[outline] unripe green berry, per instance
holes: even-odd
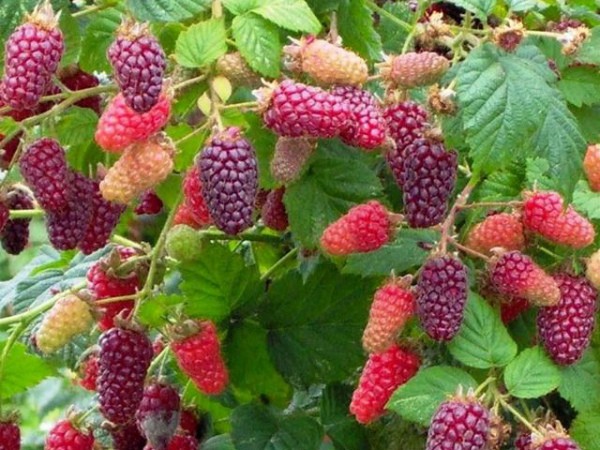
[[[165,247],[169,256],[180,261],[192,261],[198,259],[201,253],[202,245],[202,235],[188,225],[180,224],[175,226],[168,232]]]

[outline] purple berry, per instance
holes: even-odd
[[[21,219],[9,219],[6,223],[0,234],[2,246],[7,253],[16,255],[22,252],[28,244],[29,236],[29,224],[32,219],[26,218]],[[23,189],[18,187],[14,187],[9,191],[4,200],[4,204],[11,210],[29,210],[34,208],[34,204],[32,196],[28,192]]]
[[[136,413],[136,419],[139,430],[146,438],[151,446],[156,450],[166,450],[168,445],[176,431],[180,420],[180,400],[178,392],[171,386],[159,383],[153,383],[145,388],[143,397]]]
[[[113,428],[110,432],[113,442],[114,450],[143,450],[147,441],[140,433],[135,423],[132,422],[127,424]]]
[[[140,197],[139,202],[135,209],[135,213],[138,215],[154,215],[160,213],[163,207],[163,202],[154,191],[148,190],[143,193]]]

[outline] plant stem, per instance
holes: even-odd
[[[213,0],[212,3],[212,17],[217,19],[222,17],[223,13],[222,5],[221,0]]]
[[[186,135],[174,142],[176,146],[194,136],[207,129],[210,125],[210,121],[208,121],[203,124]]]
[[[170,349],[168,345],[166,345],[164,349],[153,359],[147,371],[149,377],[159,364],[162,368],[162,363],[166,358],[168,354]]]
[[[41,209],[33,209],[29,210],[11,210],[10,213],[10,219],[29,218],[39,217],[43,217],[45,215],[45,211]]]
[[[268,269],[260,278],[261,282],[267,280],[271,275],[288,261],[297,255],[298,251],[297,247],[287,253]]]
[[[141,250],[145,250],[143,246],[137,242],[131,240],[119,235],[114,235],[111,237],[111,241],[116,244],[134,248]]]
[[[367,0],[365,3],[368,8],[376,12],[382,16],[384,16],[395,23],[401,27],[406,31],[411,32],[413,28],[412,25],[402,20],[395,16],[391,13],[377,5],[373,0]]]
[[[474,392],[474,395],[477,396],[482,392],[485,388],[496,380],[496,378],[492,376],[490,376],[481,384],[480,384]]]
[[[247,102],[239,103],[235,104],[223,105],[219,105],[219,109],[222,110],[237,109],[246,108],[257,107],[258,103],[257,101],[251,101]]]
[[[89,14],[103,10],[111,6],[108,2],[107,3],[100,5],[94,5],[89,7],[73,13],[72,16],[74,18],[78,18],[83,17]]]
[[[138,298],[139,294],[140,293],[135,293],[137,294],[131,294],[120,296],[112,297],[104,299],[94,301],[94,305],[98,305],[100,306],[127,300],[134,300]]]
[[[267,235],[251,233],[244,233],[237,235],[228,235],[221,232],[213,231],[205,231],[201,233],[204,238],[211,240],[218,240],[229,241],[233,240],[238,241],[247,241],[264,242],[280,244],[282,241],[281,237],[276,236],[272,235]]]
[[[511,405],[507,402],[500,396],[498,399],[503,408],[508,411],[517,419],[531,431],[532,433],[537,434],[538,432],[528,420]]]
[[[505,202],[478,202],[464,205],[460,206],[460,209],[485,208],[506,207],[518,207],[523,205],[523,201],[509,201]]]
[[[450,236],[454,229],[454,224],[457,213],[461,207],[465,205],[471,193],[476,186],[479,180],[479,177],[473,176],[458,196],[446,219],[443,223],[441,228],[440,251],[443,254],[447,252],[447,247],[448,241],[452,238]]]
[[[487,262],[491,262],[491,258],[484,254],[474,250],[461,244],[453,238],[449,238],[449,242],[459,250],[465,253],[475,257],[483,260]]]
[[[206,74],[204,74],[199,76],[185,80],[173,86],[173,88],[175,91],[183,89],[189,86],[200,82],[206,79]]]

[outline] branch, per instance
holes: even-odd
[[[279,244],[284,240],[281,237],[272,235],[268,235],[253,233],[244,233],[237,235],[228,235],[224,233],[216,231],[205,231],[201,233],[202,237],[211,240],[234,241],[248,241],[263,242]]]
[[[441,230],[440,249],[441,253],[446,253],[448,241],[450,240],[451,236],[450,236],[454,229],[454,224],[457,214],[461,207],[465,205],[471,193],[476,186],[479,180],[478,177],[473,176],[458,196],[446,219],[441,226]]]

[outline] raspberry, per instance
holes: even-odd
[[[489,216],[482,222],[474,226],[467,236],[466,242],[466,246],[474,250],[484,254],[491,254],[491,248],[500,247],[506,250],[522,250],[525,245],[525,239],[521,220],[518,215],[507,213],[500,213]]]
[[[44,2],[37,7],[24,24],[18,27],[9,37],[5,44],[3,88],[1,93],[3,101],[16,110],[32,109],[38,104],[41,97],[45,92],[58,66],[64,50],[63,36],[58,26],[58,18],[54,13],[49,2]]]
[[[194,436],[188,435],[175,435],[169,443],[167,450],[197,450],[199,444],[197,440]],[[155,450],[155,448],[149,444],[143,449],[146,450]]]
[[[124,206],[105,200],[101,195],[98,182],[94,181],[92,187],[91,217],[85,233],[77,247],[86,255],[102,248],[106,245],[114,229],[118,223],[121,215],[125,210]]]
[[[569,206],[565,210],[562,197],[557,192],[550,191],[526,194],[526,199],[523,208],[523,223],[526,228],[539,234],[548,240],[557,244],[565,245],[576,249],[586,247],[594,241],[595,231],[591,223]]]
[[[69,89],[73,91],[77,91],[91,88],[99,86],[99,81],[97,77],[82,70],[78,66],[73,66],[61,71],[60,81]],[[87,97],[75,103],[75,105],[84,108],[91,109],[99,115],[101,114],[101,98],[98,94],[93,96]]]
[[[136,112],[127,105],[122,94],[118,94],[108,105],[99,120],[95,135],[95,140],[105,151],[119,153],[132,144],[145,140],[162,129],[168,121],[171,110],[171,98],[163,93],[154,107],[148,111],[140,114]]]
[[[396,336],[408,320],[414,314],[415,306],[415,299],[412,291],[409,289],[410,281],[395,278],[388,281],[375,292],[374,298],[370,309],[368,322],[363,334],[362,339],[363,348],[370,353],[380,353],[385,351],[394,343]]]
[[[417,312],[423,328],[430,337],[437,341],[450,341],[460,330],[464,316],[464,310],[467,298],[468,289],[466,268],[459,259],[448,255],[431,258],[422,267],[417,286],[416,298]]]
[[[270,164],[270,168],[271,174],[276,181],[283,184],[289,184],[299,179],[303,169],[314,150],[315,146],[309,140],[302,138],[292,138],[280,137],[277,141],[274,154]]]
[[[107,56],[114,70],[117,83],[128,106],[138,113],[145,113],[155,106],[159,100],[161,92],[166,64],[165,54],[158,41],[150,33],[146,24],[139,24],[132,21],[125,21],[119,29],[117,38],[108,49]]]
[[[155,192],[151,190],[146,190],[140,197],[139,202],[135,209],[135,213],[138,215],[155,215],[160,213],[163,208],[163,203],[162,201]]]
[[[507,302],[502,303],[500,307],[501,318],[504,324],[507,324],[515,320],[522,312],[526,311],[529,307],[529,302],[524,298],[516,297]]]
[[[195,165],[189,169],[185,176],[183,184],[183,189],[185,198],[185,202],[194,217],[196,223],[206,225],[211,224],[212,222],[207,205],[204,201],[202,183],[199,167]]]
[[[560,300],[555,306],[540,308],[537,320],[538,332],[541,342],[550,356],[558,365],[571,365],[579,360],[589,345],[595,321],[597,290],[583,277],[577,277],[566,274],[556,274],[554,277],[560,290]]]
[[[141,434],[145,436],[149,443],[155,450],[165,450],[174,435],[180,420],[180,400],[178,392],[171,386],[160,383],[152,383],[144,389],[144,395],[136,413],[136,421]]]
[[[600,191],[600,146],[596,145],[589,145],[583,163],[583,167],[590,186],[593,191]]]
[[[388,212],[386,208],[375,200],[353,207],[343,216],[326,228],[321,237],[321,246],[328,253],[335,256],[374,251],[387,244],[394,234],[396,222],[396,217]]]
[[[181,411],[179,427],[183,432],[192,436],[196,435],[199,424],[199,420],[196,414],[194,409],[190,408],[186,408]]]
[[[113,440],[113,444],[114,450],[143,450],[147,440],[141,435],[135,423],[134,422],[112,429],[110,433]]]
[[[262,207],[261,216],[265,225],[267,227],[277,231],[285,231],[289,225],[287,213],[283,201],[283,197],[285,193],[285,188],[279,188],[269,192],[266,201]]]
[[[404,200],[406,217],[410,226],[416,228],[425,228],[441,223],[447,211],[448,201],[455,184],[458,164],[457,159],[457,153],[453,150],[448,152],[441,143],[434,143],[421,138],[412,143],[412,147],[406,154],[406,159],[404,163],[404,171],[405,175],[403,196]]]
[[[46,439],[44,450],[92,450],[94,446],[94,438],[91,431],[85,432],[76,428],[71,421],[66,419],[57,422],[49,432]]]
[[[194,229],[200,229],[202,228],[207,224],[197,223],[196,218],[191,209],[187,204],[184,203],[179,205],[177,210],[173,221],[173,225],[186,225]]]
[[[515,450],[532,450],[531,441],[531,433],[529,432],[522,432],[517,435],[517,436],[515,440],[514,445]]]
[[[252,226],[253,220],[252,215],[258,187],[257,168],[257,161],[254,149],[248,140],[241,136],[239,128],[229,128],[214,136],[203,150],[197,162],[200,172],[202,187],[202,194],[210,215],[218,228],[228,234],[235,235]]]
[[[273,89],[260,90],[258,95],[263,111],[263,120],[265,125],[280,136],[295,137],[305,137],[330,138],[339,135],[344,129],[351,117],[346,104],[335,96],[320,88],[303,84],[290,80],[285,80]]]
[[[393,56],[387,61],[380,65],[380,70],[383,80],[390,83],[395,86],[399,86],[405,88],[412,88],[420,86],[429,85],[439,80],[449,67],[449,61],[445,57],[441,56],[434,52],[423,52],[419,53],[411,52],[401,55]]]
[[[368,77],[368,68],[366,62],[359,56],[353,52],[322,39],[317,39],[313,36],[308,36],[283,49],[291,60],[288,64],[293,70],[297,69],[311,76],[320,85],[360,85],[366,82]]]
[[[168,231],[165,246],[168,255],[180,261],[194,261],[200,256],[203,244],[203,240],[202,235],[193,228],[183,224],[176,225]]]
[[[4,250],[8,253],[16,256],[24,250],[28,243],[29,237],[29,224],[31,219],[27,218],[25,219],[9,219],[3,228],[0,233],[0,239]],[[10,210],[26,210],[34,208],[34,204],[33,199],[29,192],[19,187],[13,187],[6,195],[4,199],[4,203]]]
[[[359,384],[353,394],[350,406],[350,411],[359,423],[365,424],[373,421],[383,415],[385,406],[393,393],[398,387],[404,384],[416,374],[421,364],[420,358],[410,351],[397,345],[394,345],[383,353],[370,355],[360,377]]]
[[[19,162],[22,176],[33,192],[40,206],[48,211],[57,212],[66,208],[68,203],[68,169],[65,152],[56,140],[43,138],[36,141],[27,148]]]
[[[510,251],[502,254],[491,266],[490,275],[490,279],[494,286],[500,294],[515,297],[522,297],[534,304],[539,306],[556,304],[560,298],[560,291],[556,282],[548,275],[528,256],[518,251]]]
[[[104,198],[109,201],[126,205],[147,190],[155,187],[169,175],[173,168],[172,156],[174,152],[173,144],[168,141],[161,142],[159,138],[138,143],[128,148],[121,157],[108,171],[100,184],[100,190]]]
[[[225,390],[229,378],[227,369],[221,355],[221,348],[217,333],[216,325],[209,321],[190,323],[188,325],[192,333],[183,339],[171,342],[171,349],[180,368],[194,383],[202,393],[209,395],[220,394]]]
[[[490,437],[490,431],[491,419],[489,410],[484,406],[473,396],[464,397],[460,396],[445,402],[441,404],[432,418],[427,438],[426,450],[444,450],[448,449],[463,450],[484,450],[488,448],[487,444]]]
[[[10,211],[8,207],[3,203],[0,203],[0,232],[3,230],[4,226],[8,223],[10,216]]]
[[[144,380],[153,355],[151,342],[145,335],[137,331],[121,328],[112,328],[101,336],[99,343],[100,347],[99,360],[99,373],[97,383],[100,409],[105,418],[115,424],[119,425],[128,424],[133,418],[144,394]]]
[[[91,328],[94,321],[88,304],[75,295],[68,295],[58,300],[44,317],[35,335],[37,348],[45,354],[53,353],[60,349],[70,342],[74,337],[87,331]]]
[[[92,392],[96,392],[96,386],[98,374],[98,355],[96,351],[87,357],[81,364],[79,368],[80,379],[79,380],[79,385],[85,389]]]
[[[0,450],[20,450],[21,446],[21,442],[20,431],[18,425],[11,420],[7,421],[0,421]]]
[[[235,86],[249,87],[252,88],[259,86],[261,82],[261,77],[249,67],[246,61],[238,51],[221,56],[217,61],[216,66],[216,71],[227,78]]]
[[[58,212],[49,212],[47,215],[46,226],[50,242],[57,250],[67,250],[76,248],[80,241],[84,238],[92,217],[92,210],[94,191],[94,181],[74,171],[70,171],[68,178],[68,194],[69,198],[68,203],[65,209]]]
[[[375,97],[369,92],[356,87],[346,86],[340,86],[333,89],[332,94],[346,104],[350,114],[350,119],[340,135],[342,141],[350,146],[359,147],[368,150],[372,150],[382,146],[386,138],[386,134],[387,126],[381,109]]]

